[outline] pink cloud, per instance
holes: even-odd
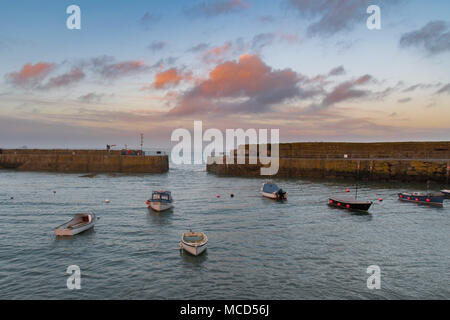
[[[54,69],[55,65],[53,63],[39,62],[33,65],[29,63],[23,66],[19,72],[13,72],[6,75],[5,77],[7,81],[16,86],[23,87],[35,87]]]
[[[178,85],[182,80],[188,80],[192,79],[192,73],[190,72],[183,73],[175,68],[172,68],[165,71],[159,72],[155,75],[155,80],[153,84],[152,85],[153,88],[158,89],[163,89],[169,87]]]
[[[223,46],[218,46],[208,49],[203,55],[203,62],[208,63],[217,63],[222,62],[225,57],[229,54],[230,54],[233,48],[233,46],[231,42],[227,42],[222,45]]]
[[[282,102],[289,98],[298,97],[307,93],[300,91],[297,85],[300,80],[299,74],[289,69],[279,70],[273,70],[268,66],[256,55],[242,55],[238,61],[227,61],[216,66],[210,73],[208,79],[199,83],[192,89],[184,93],[178,105],[170,111],[170,115],[186,115],[200,113],[243,113],[266,112],[274,105]]]

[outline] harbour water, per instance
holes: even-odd
[[[327,207],[328,194],[344,194],[347,187],[354,194],[353,186],[347,182],[280,179],[275,181],[290,193],[288,201],[281,203],[262,198],[258,192],[264,179],[259,178],[222,177],[207,173],[204,166],[182,165],[172,165],[169,173],[153,175],[100,175],[90,178],[75,174],[0,171],[0,299],[414,299],[419,298],[450,299],[450,202],[445,202],[443,209],[399,202],[396,195],[399,191],[422,191],[426,186],[420,185],[360,183],[358,198],[376,201],[369,214],[364,215]],[[69,220],[75,213],[92,210],[100,217],[95,229],[71,238],[57,239],[53,233],[53,228]],[[209,239],[207,252],[198,258],[179,253],[180,236],[189,229],[205,232]],[[173,211],[158,214],[148,210],[145,204],[152,190],[167,189],[172,191],[175,201]],[[69,265],[78,265],[81,270],[81,290],[69,290],[66,285],[67,277],[66,270]],[[367,267],[377,264],[381,269],[381,290],[367,289]]]

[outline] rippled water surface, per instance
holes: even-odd
[[[207,173],[203,166],[172,166],[169,173],[157,175],[99,175],[93,178],[82,177],[78,174],[64,174],[0,171],[0,299],[313,299],[352,299],[417,298],[450,299],[450,204],[447,200],[442,209],[397,202],[397,191],[421,191],[422,185],[376,184],[361,184],[358,193],[360,198],[375,200],[383,196],[383,203],[376,202],[367,216],[327,207],[328,194],[345,194],[345,189],[352,186],[343,182],[311,181],[296,179],[276,179],[277,183],[289,191],[289,200],[283,204],[263,199],[258,192],[263,180],[256,178],[220,177]],[[57,239],[52,229],[70,219],[75,213],[92,209],[100,218],[95,229],[71,238]],[[200,258],[179,253],[180,235],[190,229],[204,231],[209,237],[208,251]],[[145,202],[153,189],[171,189],[175,199],[175,208],[170,212],[158,214],[147,210]],[[81,290],[69,291],[66,286],[66,267],[74,264],[80,266],[82,275]],[[382,271],[381,290],[369,290],[366,285],[367,277],[366,270],[369,265],[379,265]]]

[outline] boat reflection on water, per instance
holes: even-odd
[[[205,252],[198,256],[195,256],[191,254],[187,254],[187,253],[180,250],[180,257],[181,257],[183,261],[187,263],[186,266],[196,266],[200,267],[202,264],[208,260],[208,251],[206,250]]]
[[[147,215],[149,222],[158,224],[159,225],[169,225],[173,223],[172,218],[172,217],[174,213],[173,209],[169,209],[169,210],[163,212],[159,212],[155,211],[150,208],[148,208],[148,215]]]

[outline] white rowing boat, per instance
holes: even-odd
[[[97,219],[94,213],[80,213],[75,215],[73,219],[61,225],[54,229],[55,235],[58,236],[72,236],[78,234],[87,230],[91,228],[95,225]]]
[[[180,244],[180,248],[195,256],[197,256],[201,254],[206,250],[207,246],[208,239],[206,235],[204,233],[200,232],[195,232],[189,231],[191,232],[185,233],[183,235]]]

